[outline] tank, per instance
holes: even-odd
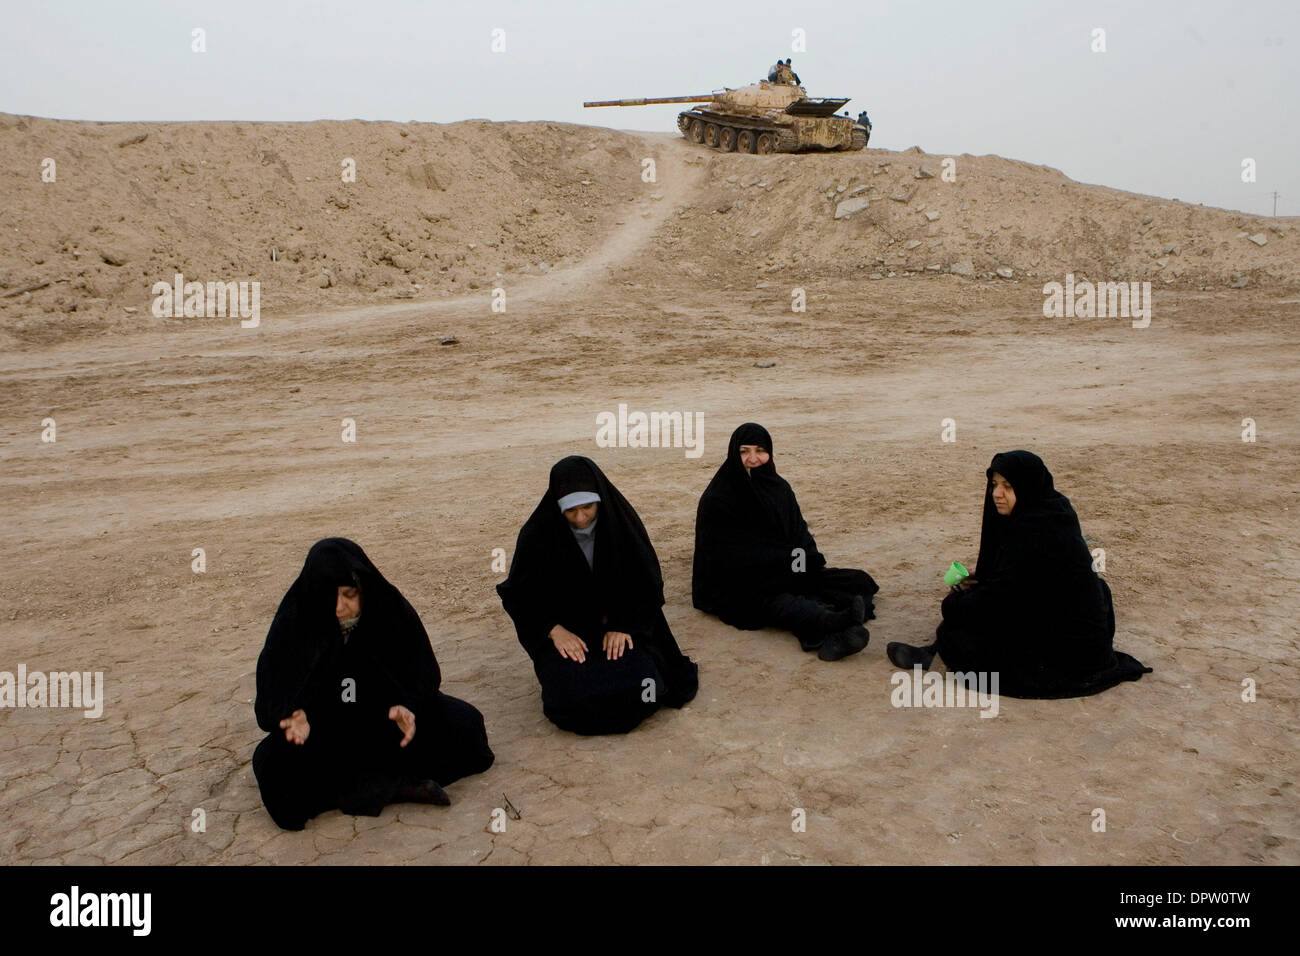
[[[835,115],[850,98],[809,98],[803,86],[762,81],[744,87],[697,95],[583,102],[584,107],[629,106],[675,103],[697,103],[702,105],[680,112],[677,125],[684,136],[694,142],[725,152],[733,151],[760,154],[852,150],[862,149],[867,145],[868,131],[848,117]]]

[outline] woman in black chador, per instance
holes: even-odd
[[[508,578],[496,587],[504,607],[514,622],[520,642],[531,658],[542,689],[543,713],[560,728],[585,735],[629,732],[662,704],[682,708],[697,692],[697,666],[681,653],[662,611],[664,592],[658,559],[638,514],[591,460],[571,455],[552,466],[548,489],[519,534]]]
[[[259,726],[269,734],[254,751],[253,767],[265,806],[276,824],[287,830],[302,830],[307,820],[333,807],[346,813],[377,816],[387,804],[400,802],[451,803],[442,788],[460,778],[486,770],[493,762],[481,714],[472,705],[439,692],[440,671],[424,627],[411,605],[378,571],[358,545],[344,538],[329,538],[314,544],[298,577],[281,602],[258,660],[255,711]]]
[[[726,459],[702,495],[697,512],[693,576],[693,606],[741,629],[756,629],[769,626],[793,632],[805,651],[817,650],[822,660],[837,660],[864,649],[870,637],[862,622],[874,617],[873,596],[879,589],[872,578],[862,570],[828,568],[803,517],[791,486],[776,471],[770,434],[760,425],[746,422],[731,435]]]
[[[944,599],[936,643],[922,648],[893,642],[886,648],[890,660],[898,667],[930,666],[937,651],[950,671],[999,673],[999,693],[1020,698],[1061,698],[1091,695],[1151,671],[1131,656],[1113,650],[1115,619],[1109,585],[1092,568],[1092,557],[1082,535],[1078,518],[1067,497],[1054,489],[1053,478],[1043,462],[1031,452],[1020,450],[996,454],[988,470],[978,559],[974,573]]]

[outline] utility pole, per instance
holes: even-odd
[[[1273,217],[1276,218],[1276,210],[1277,200],[1279,197],[1278,191],[1274,191],[1272,194],[1273,200]]]

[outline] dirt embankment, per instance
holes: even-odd
[[[89,123],[0,115],[0,333],[12,345],[183,323],[150,315],[153,283],[174,281],[260,281],[261,309],[283,314],[399,298],[489,294],[494,286],[590,258],[644,202],[671,201],[671,225],[658,236],[658,252],[685,276],[734,284],[793,270],[865,278],[941,274],[1040,282],[1075,274],[1078,279],[1138,281],[1202,289],[1300,283],[1300,226],[1296,219],[1265,219],[1073,182],[1056,170],[992,156],[940,157],[912,150],[767,157],[717,154],[675,140],[565,124],[470,121],[444,125],[327,121],[307,123]],[[643,161],[668,145],[703,174],[688,193],[643,178]]]
[[[699,161],[707,165],[708,184],[675,236],[705,270],[727,260],[749,263],[755,273],[775,273],[792,266],[837,275],[858,273],[874,279],[894,275],[948,273],[974,277],[1011,279],[1062,280],[1067,272],[1096,281],[1141,281],[1192,288],[1300,283],[1300,220],[1262,218],[1074,182],[1056,170],[995,156],[935,156],[914,147],[908,150],[762,158],[701,152]]]
[[[23,339],[40,341],[103,331],[154,328],[166,323],[150,315],[153,284],[183,274],[187,281],[259,281],[262,310],[304,311],[366,301],[488,292],[497,275],[542,274],[560,263],[587,257],[614,227],[626,201],[640,194],[641,143],[630,135],[562,124],[465,122],[450,125],[347,122],[281,123],[86,123],[0,115],[0,228],[0,328]]]

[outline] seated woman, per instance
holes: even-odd
[[[591,460],[571,455],[552,466],[548,489],[519,534],[508,578],[496,588],[541,684],[543,713],[560,728],[584,735],[627,733],[663,704],[681,708],[696,695],[697,666],[681,653],[663,614],[663,582],[657,557],[638,514]]]
[[[974,574],[944,598],[936,644],[920,647],[891,642],[886,650],[890,660],[898,667],[930,666],[937,651],[950,671],[999,673],[999,693],[1012,697],[1049,699],[1091,695],[1151,671],[1129,655],[1112,650],[1115,622],[1110,586],[1092,569],[1092,558],[1069,500],[1055,488],[1050,472],[1035,454],[1021,450],[997,454],[988,469],[979,554]]]
[[[726,459],[701,497],[697,513],[692,586],[694,606],[741,630],[770,626],[793,632],[805,651],[818,650],[821,660],[838,660],[864,649],[870,637],[862,622],[874,617],[873,596],[879,589],[872,578],[862,570],[828,568],[806,524],[791,486],[776,472],[770,435],[761,425],[746,422],[731,435]]]
[[[332,537],[315,543],[308,553],[303,569],[280,603],[257,664],[255,712],[259,726],[269,734],[255,749],[252,764],[264,803],[273,820],[284,830],[302,830],[307,820],[329,809],[376,817],[387,804],[400,802],[451,803],[442,787],[490,767],[494,760],[480,712],[469,704],[439,692],[440,672],[428,637],[416,612],[393,585],[387,582],[356,543]]]

